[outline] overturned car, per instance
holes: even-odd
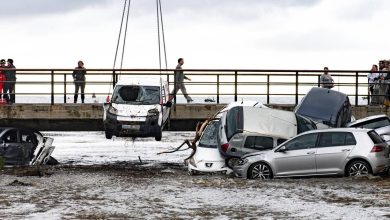
[[[52,144],[54,139],[48,137],[44,137],[40,132],[22,128],[2,127],[4,128],[0,128],[0,157],[3,158],[4,165],[13,165],[17,166],[30,165],[52,164],[56,164],[58,163],[51,155],[55,148]]]

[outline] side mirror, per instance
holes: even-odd
[[[280,148],[276,150],[276,152],[280,152],[283,153],[287,151],[287,148],[284,146],[280,147]]]
[[[172,107],[172,102],[171,101],[167,101],[167,102],[162,105],[167,107],[170,108]]]

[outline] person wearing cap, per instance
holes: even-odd
[[[1,59],[0,62],[0,90],[0,103],[5,103],[6,101],[2,98],[4,98],[3,95],[3,87],[5,79],[5,71],[6,65],[5,67],[6,61],[3,59]]]
[[[83,104],[84,102],[85,97],[84,93],[86,81],[86,76],[85,78],[86,72],[83,61],[79,60],[81,61],[78,61],[78,65],[73,72],[72,76],[73,76],[75,86],[74,103],[77,103],[79,89],[81,89],[81,100]]]
[[[11,69],[10,70],[6,70],[5,73],[5,79],[4,88],[5,98],[9,104],[15,103],[15,93],[16,75],[16,70],[14,70],[15,68],[13,59],[8,59],[7,62],[8,63],[7,68]]]

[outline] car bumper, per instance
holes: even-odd
[[[207,173],[220,172],[231,173],[232,171],[231,169],[227,167],[224,161],[222,162],[200,162],[196,164],[196,167],[190,163],[188,165],[188,169],[189,171],[194,170],[194,171]]]
[[[237,165],[233,167],[233,170],[236,177],[243,178],[247,178],[247,168],[248,167],[244,166]]]
[[[118,116],[110,113],[106,111],[106,118],[104,121],[104,126],[106,131],[110,131],[116,136],[142,137],[153,137],[161,132],[161,128],[158,124],[158,116],[147,116],[144,121],[137,121],[125,120],[127,121],[118,120]]]
[[[387,172],[389,170],[390,166],[390,160],[389,158],[386,158],[382,159],[376,159],[374,163],[372,163],[372,170],[373,174],[377,174]]]

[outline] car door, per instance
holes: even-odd
[[[316,167],[315,160],[316,146],[318,134],[316,133],[311,133],[299,136],[289,141],[283,145],[287,150],[283,152],[275,151],[274,157],[275,175],[278,176],[291,176],[310,175],[316,173]]]
[[[319,136],[319,141],[317,146],[316,157],[317,174],[334,174],[342,172],[344,168],[344,162],[356,144],[356,141],[353,134],[349,132],[322,132]]]
[[[247,136],[247,137],[244,144],[243,150],[244,154],[243,155],[250,153],[261,151],[268,150],[272,149],[274,146],[274,138],[272,137],[256,135],[254,136]]]

